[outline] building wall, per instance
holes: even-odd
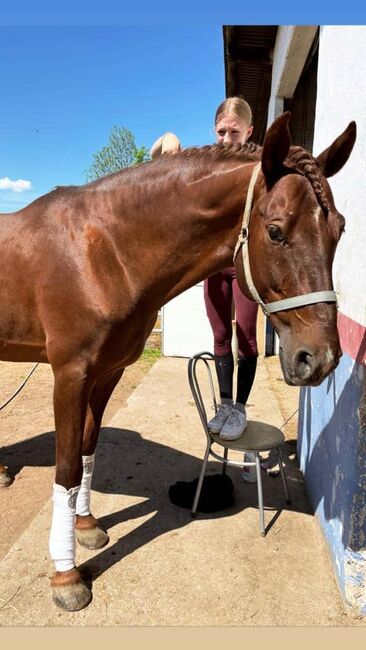
[[[339,299],[339,314],[338,323],[343,356],[337,370],[317,388],[301,389],[298,451],[309,495],[326,539],[341,592],[346,602],[360,612],[366,615],[366,375],[365,371],[366,349],[366,257],[365,253],[366,231],[366,175],[366,26],[323,26],[320,31],[317,96],[313,153],[317,155],[331,143],[345,128],[351,120],[356,120],[358,131],[355,147],[348,162],[338,174],[329,180],[338,210],[346,217],[346,230],[338,247],[334,267],[334,283]]]
[[[209,321],[206,314],[203,289],[203,282],[201,282],[179,295],[164,306],[162,311],[163,315],[162,338],[162,353],[166,356],[174,356],[189,357],[197,353],[204,351],[213,352],[213,336]]]
[[[162,353],[166,356],[190,357],[199,352],[206,351],[213,353],[213,333],[206,312],[204,298],[203,281],[181,294],[165,305],[162,310]],[[264,314],[258,309],[256,336],[259,356],[264,354],[265,347]],[[232,347],[235,359],[237,355],[237,340],[235,330],[235,326],[233,322],[233,330]]]

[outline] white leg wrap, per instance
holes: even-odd
[[[67,571],[75,567],[75,520],[77,495],[81,486],[74,487],[68,490],[60,485],[54,484],[53,489],[53,500],[54,504],[53,511],[53,516],[50,534],[49,545],[49,549],[51,557],[55,564],[56,571]]]
[[[83,472],[81,484],[76,503],[76,514],[78,515],[85,516],[90,514],[90,492],[93,473],[94,467],[94,459],[95,455],[93,454],[89,456],[82,456],[83,468]]]

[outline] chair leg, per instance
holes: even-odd
[[[258,500],[259,511],[260,531],[261,535],[265,537],[265,522],[264,518],[263,497],[262,483],[261,470],[260,457],[258,452],[255,453],[256,465],[257,482]]]
[[[206,450],[201,470],[197,487],[192,508],[191,512],[191,516],[195,518],[198,503],[201,491],[203,481],[205,473],[209,455],[211,445],[209,444],[208,443]]]
[[[287,503],[291,503],[291,499],[289,493],[287,481],[283,466],[282,457],[282,452],[280,448],[278,448],[278,457],[281,476],[286,497],[286,501]]]
[[[223,465],[222,470],[222,475],[226,475],[227,463],[223,462],[222,465]],[[228,453],[228,449],[226,446],[224,449],[224,457],[227,461]]]

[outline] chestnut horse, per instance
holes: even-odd
[[[0,217],[0,267],[1,289],[0,320],[0,359],[12,361],[37,361],[51,364],[54,375],[54,410],[56,434],[56,469],[50,549],[57,570],[51,582],[55,603],[66,610],[82,609],[92,597],[75,566],[75,526],[77,539],[90,548],[101,548],[109,539],[84,502],[82,511],[75,506],[81,489],[90,490],[90,469],[105,406],[124,369],[138,359],[162,305],[197,282],[232,264],[234,247],[240,231],[243,210],[253,169],[261,162],[261,168],[254,188],[249,245],[251,271],[256,288],[264,303],[312,292],[332,290],[332,261],[345,221],[336,209],[327,179],[346,163],[357,135],[354,122],[316,159],[299,147],[290,147],[287,113],[278,118],[267,132],[263,148],[252,145],[228,147],[217,145],[187,150],[110,175],[80,187],[60,187],[16,213]],[[341,353],[336,324],[336,303],[319,303],[278,311],[270,317],[280,338],[283,373],[290,384],[316,385],[336,367]],[[236,269],[242,290],[251,298],[240,255],[236,255]],[[5,468],[1,467],[5,485]]]

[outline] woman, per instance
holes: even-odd
[[[219,434],[222,439],[233,440],[241,436],[247,426],[245,407],[255,376],[257,361],[256,322],[258,305],[243,295],[238,286],[234,267],[229,267],[205,280],[204,293],[207,313],[214,335],[214,345],[215,365],[219,383],[221,402],[217,414],[208,424],[212,433]],[[244,144],[253,132],[250,104],[240,97],[232,97],[223,101],[218,107],[215,117],[215,129],[217,141],[226,144]],[[232,314],[231,309],[232,301],[234,302],[236,317],[236,330],[238,341],[238,363],[236,401],[233,403],[233,385],[234,361],[231,347],[232,331]]]
[[[240,290],[236,278],[234,267],[229,267],[205,280],[204,287],[204,295],[207,314],[213,331],[215,365],[218,379],[221,401],[217,413],[208,424],[210,431],[227,440],[235,440],[243,434],[247,425],[245,406],[254,381],[258,356],[256,337],[257,304],[247,299]],[[252,134],[252,113],[249,105],[242,97],[231,97],[224,100],[217,109],[215,117],[215,130],[217,142],[227,145],[234,144],[244,144]],[[165,152],[176,152],[180,150],[179,141],[173,133],[166,133],[154,143],[151,152],[153,158]],[[234,403],[233,395],[234,360],[231,347],[232,333],[232,303],[234,303],[236,316],[236,330],[238,341],[238,364],[236,398]],[[244,469],[243,476],[246,480],[253,481],[256,475],[254,467]],[[252,460],[247,453],[245,460]]]

